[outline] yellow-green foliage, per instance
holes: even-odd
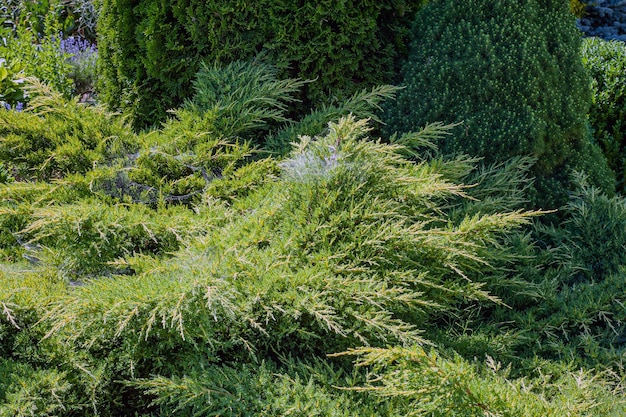
[[[619,247],[626,244],[623,231],[603,235],[601,227],[623,228],[624,202],[584,187],[563,210],[564,224],[548,227],[533,223],[543,213],[525,210],[534,158],[520,157],[489,165],[472,156],[443,157],[433,142],[450,137],[453,127],[437,123],[383,141],[372,136],[370,121],[348,116],[321,126],[322,121],[351,112],[370,114],[393,88],[383,87],[356,96],[345,104],[316,110],[300,123],[285,122],[280,103],[290,100],[264,88],[276,83],[272,76],[250,89],[232,71],[255,78],[249,66],[238,64],[210,73],[226,83],[203,91],[221,92],[200,106],[189,103],[161,128],[148,133],[124,136],[130,147],[98,148],[96,164],[85,170],[73,170],[43,182],[27,182],[22,174],[0,187],[0,416],[153,415],[208,416],[367,416],[398,417],[412,415],[606,416],[624,414],[623,388],[617,376],[621,369],[624,282]],[[50,114],[83,114],[96,125],[104,120],[124,126],[117,118],[72,102],[47,103]],[[251,144],[265,144],[275,128],[278,146],[294,142],[286,158],[260,157]],[[254,101],[227,98],[229,85]],[[82,126],[76,118],[66,117],[63,133]],[[17,117],[21,121],[31,121],[32,109]]]
[[[369,368],[369,374],[365,386],[351,389],[371,392],[377,396],[394,398],[407,407],[407,416],[445,417],[459,415],[477,417],[495,415],[523,417],[557,417],[565,415],[618,415],[626,411],[624,403],[610,403],[611,393],[603,386],[604,382],[592,374],[582,370],[568,374],[556,379],[551,376],[541,375],[535,379],[509,380],[510,370],[488,356],[485,361],[470,362],[458,356],[443,356],[433,349],[427,350],[421,347],[401,348],[366,348],[348,350],[340,355],[357,356],[357,366]]]
[[[569,3],[570,9],[574,15],[578,18],[583,17],[585,13],[585,9],[587,5],[582,1],[580,0],[569,0]]]
[[[276,165],[265,159],[249,165],[251,172],[266,172],[268,163],[275,174],[271,181],[252,180],[258,188],[242,194],[231,193],[226,205],[207,192],[195,209],[153,209],[85,201],[33,210],[34,221],[25,231],[56,256],[42,256],[36,273],[20,272],[19,265],[6,270],[1,289],[7,308],[0,318],[5,341],[0,371],[0,413],[23,415],[22,406],[40,413],[117,415],[130,412],[146,415],[289,415],[374,415],[387,416],[504,413],[508,415],[557,415],[557,410],[579,415],[620,410],[598,376],[564,372],[555,389],[543,376],[519,381],[482,358],[472,363],[444,350],[425,353],[430,323],[446,314],[463,314],[461,308],[500,305],[491,290],[506,294],[520,284],[506,278],[506,271],[522,259],[510,250],[510,239],[538,213],[520,211],[530,160],[523,159],[473,172],[477,161],[467,158],[452,160],[422,158],[418,145],[434,150],[425,138],[444,135],[450,128],[435,125],[387,144],[369,138],[367,122],[345,117],[317,138],[302,137],[290,156]],[[53,273],[64,259],[88,259],[117,250],[126,274],[103,277],[79,284]],[[174,229],[182,247],[165,260],[150,253],[162,234]],[[325,356],[342,352],[365,357],[355,366],[340,357]],[[241,177],[222,178],[221,187],[237,189]],[[92,277],[108,272],[106,267],[90,261]],[[40,285],[47,289],[34,300],[30,294]],[[33,389],[22,388],[21,381],[31,381]],[[460,181],[473,179],[479,183],[473,187]],[[499,203],[508,210],[494,210]]]
[[[48,180],[61,178],[72,173],[85,173],[98,164],[106,164],[135,150],[134,136],[122,119],[104,111],[104,109],[78,105],[76,100],[67,100],[58,93],[51,91],[35,80],[30,80],[33,84],[29,90],[31,95],[36,96],[30,101],[30,112],[0,111],[0,160],[12,167],[15,176],[23,180]]]

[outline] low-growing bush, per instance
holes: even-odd
[[[515,256],[502,246],[507,238],[539,213],[518,211],[495,213],[487,195],[497,198],[497,190],[525,187],[524,173],[530,162],[521,160],[480,175],[486,205],[483,212],[478,201],[465,205],[467,187],[454,179],[470,177],[476,161],[470,159],[410,161],[403,154],[419,155],[415,145],[428,143],[416,135],[400,137],[394,145],[368,139],[367,122],[347,118],[329,125],[327,132],[317,138],[303,137],[288,159],[280,163],[280,176],[238,199],[232,210],[207,196],[204,208],[198,206],[196,227],[202,225],[206,235],[182,238],[185,247],[166,260],[144,255],[126,256],[123,264],[135,273],[94,280],[48,300],[39,324],[20,332],[46,338],[31,354],[59,371],[63,381],[71,381],[77,395],[64,403],[70,413],[89,403],[103,415],[119,414],[124,403],[125,412],[199,414],[240,413],[254,415],[284,413],[287,399],[298,398],[302,412],[330,409],[340,402],[345,404],[335,415],[375,411],[380,415],[406,415],[414,404],[365,397],[361,394],[337,391],[333,386],[357,386],[365,380],[347,361],[326,359],[325,355],[363,346],[428,344],[422,332],[432,318],[444,312],[454,313],[461,304],[501,302],[489,292],[494,286],[490,276],[506,267]],[[126,232],[142,229],[131,224],[131,209],[84,204],[45,208],[27,231],[61,258],[85,256],[92,250],[121,250],[122,256],[129,254],[133,238]],[[15,338],[13,356],[31,365],[31,360],[19,355],[26,342],[22,336]],[[507,203],[516,208],[522,198],[513,192]],[[166,224],[177,221],[163,211],[149,216],[167,216]],[[189,212],[187,231],[194,227],[193,212]],[[256,395],[259,383],[267,388],[265,396]],[[445,133],[444,127],[431,127],[430,134]],[[18,371],[10,371],[9,381],[19,381]],[[66,358],[52,353],[66,350],[74,352]],[[271,384],[264,382],[269,375],[281,375]],[[7,397],[6,407],[13,407],[16,401]],[[144,220],[146,230],[154,230],[150,221]],[[286,380],[294,389],[285,393]],[[454,215],[448,215],[448,206],[454,207]],[[123,215],[117,222],[105,220]]]
[[[157,255],[166,255],[179,249],[182,237],[192,232],[185,223],[183,216],[178,217],[173,210],[156,213],[142,205],[111,205],[99,203],[95,201],[83,201],[77,203],[55,207],[35,208],[30,216],[30,223],[17,233],[28,238],[29,253],[31,257],[55,266],[65,274],[74,277],[86,277],[98,274],[102,275],[116,271],[112,263],[136,254]],[[179,224],[173,224],[172,218],[177,218]]]
[[[228,199],[232,198],[232,192],[246,192],[243,187],[264,181],[259,175],[267,174],[269,179],[275,171],[275,163],[267,162],[244,165],[268,152],[277,155],[285,154],[299,135],[314,134],[323,130],[328,122],[352,114],[362,118],[375,117],[375,113],[383,99],[392,97],[397,89],[391,86],[380,86],[357,94],[340,106],[327,106],[313,111],[298,122],[288,119],[288,106],[308,83],[293,79],[279,80],[275,69],[262,62],[235,62],[222,66],[203,64],[194,81],[195,94],[179,109],[173,112],[174,117],[163,124],[162,128],[140,136],[143,145],[128,171],[128,180],[144,189],[153,203],[160,196],[167,201],[176,201],[188,204],[199,199],[203,191]],[[244,182],[237,185],[238,191],[233,190],[235,178]]]
[[[585,185],[571,188],[570,200],[550,226],[534,220],[545,212],[524,210],[536,188],[530,178],[537,161],[525,155],[488,164],[470,155],[442,156],[435,143],[449,142],[455,126],[434,123],[404,134],[375,140],[369,121],[353,117],[374,117],[380,102],[398,89],[387,86],[362,91],[343,104],[321,107],[299,121],[289,121],[288,104],[307,83],[290,79],[280,81],[272,68],[256,62],[204,67],[197,76],[196,93],[159,129],[135,135],[119,117],[39,89],[23,113],[0,110],[0,156],[12,179],[0,183],[0,416],[151,415],[350,416],[545,415],[600,416],[624,414],[624,388],[617,375],[623,371],[624,318],[624,202]],[[58,148],[69,142],[80,164],[69,164]],[[571,169],[593,165],[582,149]]]
[[[136,138],[122,119],[96,107],[79,106],[76,101],[63,98],[59,93],[51,91],[36,81],[29,91],[31,95],[30,109],[26,112],[0,111],[0,160],[11,164],[15,176],[23,180],[49,180],[73,173],[85,173],[99,164],[106,165],[114,160],[135,152],[137,148]]]

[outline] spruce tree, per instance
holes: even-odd
[[[404,89],[398,95],[397,101],[387,109],[386,119],[388,132],[409,132],[431,122],[460,123],[455,132],[440,144],[442,151],[449,153],[461,152],[483,157],[486,163],[502,161],[514,156],[530,155],[538,159],[532,174],[536,177],[534,203],[543,207],[555,207],[564,202],[569,188],[569,172],[574,169],[586,172],[595,183],[608,192],[614,187],[604,160],[591,141],[586,115],[590,102],[589,81],[581,62],[581,36],[566,2],[559,0],[535,0],[494,2],[483,0],[441,0],[431,2],[418,12],[414,26],[410,57],[402,73]]]

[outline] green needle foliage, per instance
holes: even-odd
[[[605,41],[599,38],[586,38],[583,42],[583,64],[591,76],[592,104],[589,113],[590,122],[603,153],[607,159],[611,168],[615,173],[617,181],[617,190],[623,194],[626,189],[626,169],[625,165],[626,125],[624,125],[626,100],[626,80],[624,80],[624,72],[626,68],[626,47],[623,42],[615,41]]]
[[[537,177],[533,202],[539,207],[556,208],[565,203],[570,185],[567,170],[578,169],[588,173],[605,192],[612,192],[611,175],[600,153],[593,150],[585,122],[590,100],[587,76],[580,59],[581,38],[566,2],[554,0],[537,0],[522,2],[473,0],[466,2],[448,0],[430,2],[418,12],[414,26],[410,56],[404,68],[402,85],[406,87],[398,93],[397,102],[389,107],[385,118],[388,133],[413,131],[425,124],[435,122],[460,123],[453,135],[439,143],[444,154],[461,152],[483,157],[486,163],[501,162],[515,156],[533,156],[537,161],[531,175]]]
[[[31,79],[28,89],[31,97],[29,112],[4,111],[0,112],[0,160],[12,165],[16,177],[22,180],[47,180],[58,179],[73,173],[86,173],[97,165],[105,165],[134,151],[137,147],[134,136],[122,119],[107,112],[103,109],[78,105],[77,99],[72,100],[64,99],[60,93],[52,91],[35,79]]]
[[[124,0],[103,0],[98,25],[99,68],[102,77],[100,88],[102,99],[109,105],[130,114],[136,127],[152,126],[164,120],[169,109],[178,107],[193,94],[192,82],[203,61],[225,65],[237,60],[251,60],[258,56],[277,68],[279,79],[293,78],[316,81],[300,91],[297,97],[302,102],[289,104],[290,114],[306,114],[310,108],[329,103],[335,98],[342,100],[365,88],[394,81],[400,63],[406,56],[410,23],[422,1],[391,0],[380,1],[368,0],[357,3],[346,1],[314,0],[282,2],[259,0],[254,2],[181,0],[171,4],[153,0],[132,1]]]
[[[406,348],[366,348],[350,350],[340,355],[357,356],[357,366],[371,368],[366,385],[351,390],[370,392],[377,396],[393,398],[407,407],[407,416],[509,416],[513,417],[579,415],[618,415],[625,411],[624,404],[610,404],[610,395],[593,375],[581,371],[555,381],[546,376],[541,377],[532,382],[521,380],[511,383],[507,378],[511,370],[503,369],[501,364],[488,357],[484,364],[471,363],[457,356],[448,359],[432,350],[428,351],[420,347]]]
[[[475,161],[467,159],[414,162],[404,157],[406,145],[369,140],[367,122],[348,117],[329,125],[327,133],[315,138],[303,137],[289,158],[279,163],[281,176],[225,207],[207,193],[205,203],[186,216],[190,228],[203,225],[204,234],[180,235],[185,247],[166,260],[144,251],[156,243],[150,235],[142,242],[120,232],[134,230],[132,214],[136,208],[84,206],[62,205],[57,213],[43,213],[26,230],[62,257],[77,252],[89,258],[90,250],[119,249],[131,274],[99,279],[53,293],[45,301],[34,305],[10,297],[7,346],[9,357],[18,358],[30,338],[44,339],[31,356],[61,372],[54,388],[60,390],[70,381],[76,397],[64,397],[68,413],[92,406],[103,415],[120,414],[119,403],[138,412],[189,415],[284,415],[294,408],[302,415],[318,410],[319,415],[406,415],[408,404],[366,399],[363,394],[337,391],[333,386],[353,386],[364,379],[344,360],[328,361],[324,355],[365,346],[409,346],[429,344],[423,333],[429,322],[444,312],[454,312],[461,304],[500,303],[490,292],[490,277],[510,262],[504,239],[539,213],[516,211],[496,213],[464,205],[472,189],[454,180],[471,177]],[[509,179],[522,179],[529,162],[516,161],[505,169],[494,167],[489,177],[504,176],[481,185],[483,196],[502,188]],[[163,212],[154,212],[164,223],[177,224],[184,218]],[[158,238],[157,230],[144,213],[141,227]],[[17,401],[7,394],[4,399],[7,408],[16,406]],[[414,134],[406,144],[427,143]],[[36,323],[25,319],[27,313],[39,318]],[[11,381],[19,377],[18,371],[9,370]],[[425,129],[445,133],[447,127]],[[43,265],[56,266],[43,256]],[[259,387],[267,388],[259,398]]]
[[[184,107],[193,112],[201,114],[208,112],[214,112],[220,115],[220,123],[214,128],[226,136],[233,136],[271,128],[272,124],[287,122],[288,105],[297,99],[293,96],[300,91],[306,82],[294,79],[279,80],[275,69],[260,61],[248,63],[241,61],[236,61],[222,67],[216,64],[210,66],[206,62],[200,63],[200,68],[193,83],[195,93],[192,100],[186,102]],[[237,122],[237,126],[230,126],[226,123]]]
[[[197,94],[159,129],[134,135],[120,117],[70,101],[55,101],[48,92],[34,99],[27,111],[0,116],[12,122],[1,125],[0,148],[13,179],[0,184],[0,415],[203,416],[400,416],[414,415],[607,416],[624,414],[622,374],[624,303],[623,259],[625,206],[622,200],[582,185],[562,211],[563,224],[548,227],[534,220],[543,212],[525,210],[536,160],[525,155],[487,165],[471,155],[442,156],[434,142],[450,140],[455,126],[436,123],[385,140],[373,138],[371,122],[349,114],[370,115],[396,88],[378,87],[358,94],[344,104],[319,108],[299,121],[289,121],[286,106],[306,84],[293,80],[279,81],[270,66],[235,63],[222,68],[207,66],[198,75]],[[88,163],[46,172],[47,166],[60,166],[57,147],[70,140],[77,143],[76,153],[91,156]],[[50,162],[43,166],[30,139],[38,137]],[[261,159],[256,152],[272,149],[275,156]],[[294,143],[287,157],[278,157],[289,142]],[[20,144],[25,154],[9,153]],[[54,127],[45,137],[43,123]]]

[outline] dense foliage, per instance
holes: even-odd
[[[626,78],[624,74],[626,70],[626,47],[623,42],[613,41],[607,41],[597,38],[589,38],[584,40],[583,47],[583,62],[592,79],[591,87],[593,95],[591,108],[589,112],[590,122],[594,131],[594,135],[616,176],[618,190],[624,194],[626,183]]]
[[[39,35],[30,28],[23,26],[18,27],[15,34],[11,36],[10,31],[0,28],[0,36],[3,40],[0,44],[0,56],[3,60],[3,66],[8,69],[8,77],[4,80],[13,82],[8,85],[0,84],[2,100],[14,105],[20,100],[24,101],[24,94],[19,85],[25,77],[35,77],[48,84],[54,89],[68,97],[72,94],[72,81],[69,77],[70,67],[67,61],[68,56],[61,50],[58,34],[58,27],[52,19],[48,19],[45,23],[45,32]]]
[[[59,28],[65,35],[70,36],[80,35],[92,41],[95,40],[99,4],[100,0],[42,0],[38,1],[22,0],[3,0],[0,10],[0,16],[3,26],[15,31],[26,26],[36,34],[42,34],[46,32],[47,20],[52,19],[59,22]]]
[[[123,0],[104,0],[99,29],[100,66],[102,81],[101,90],[103,100],[114,108],[123,110],[131,115],[136,126],[143,127],[156,124],[165,118],[166,111],[179,106],[192,93],[191,82],[202,60],[212,63],[225,64],[235,60],[249,60],[258,55],[278,69],[280,78],[315,79],[298,94],[302,105],[290,109],[301,114],[312,106],[329,103],[332,96],[345,98],[365,88],[392,81],[401,58],[406,55],[408,28],[418,2],[399,0],[351,2],[347,1],[259,1],[242,3],[238,1],[200,1],[188,0],[171,3],[149,0],[134,2]]]
[[[603,289],[616,287],[623,262],[614,248],[625,240],[626,232],[609,237],[598,231],[606,212],[613,228],[624,230],[625,206],[585,188],[566,210],[570,219],[564,228],[528,227],[540,213],[523,211],[533,159],[521,158],[477,169],[477,160],[468,157],[442,158],[430,141],[448,136],[450,127],[434,124],[384,143],[369,137],[368,121],[345,117],[327,125],[317,137],[301,136],[286,159],[247,157],[269,122],[283,124],[286,132],[308,131],[317,123],[293,124],[276,117],[289,93],[276,100],[276,89],[302,86],[290,79],[279,87],[271,69],[238,63],[223,68],[206,67],[197,75],[197,95],[161,129],[136,136],[117,116],[61,98],[39,86],[32,88],[37,97],[24,112],[3,111],[2,146],[28,141],[31,129],[46,121],[68,127],[55,135],[75,134],[75,152],[93,155],[88,164],[50,171],[33,156],[38,149],[24,148],[21,159],[7,151],[1,159],[17,177],[0,185],[1,252],[0,381],[0,416],[101,414],[106,415],[374,415],[387,416],[504,413],[511,415],[606,415],[623,413],[619,381],[590,370],[599,367],[619,373],[617,342],[623,312],[619,309],[620,293]],[[201,172],[218,167],[221,175],[204,176],[192,199],[175,199],[172,186],[195,170],[180,174],[170,165],[181,162]],[[320,109],[304,119],[332,118],[355,103],[354,111],[373,112],[380,98],[374,91],[370,101],[350,100],[342,107]],[[118,146],[93,146],[86,138],[115,128]],[[143,182],[137,172],[162,169],[167,181]],[[59,151],[48,145],[41,147],[51,166],[57,166]],[[567,331],[572,343],[555,344],[552,328]],[[600,266],[593,260],[606,249],[617,255]],[[574,358],[580,373],[562,361]],[[243,93],[238,103],[226,101]]]
[[[97,48],[81,35],[70,35],[72,31],[63,33],[71,25],[66,15],[62,20],[61,11],[75,3],[92,4],[88,1],[66,2],[51,1],[39,2],[10,1],[0,9],[1,16],[4,20],[0,28],[0,106],[20,109],[30,100],[24,88],[26,78],[35,77],[66,98],[84,94],[94,95],[93,87],[95,80]],[[90,97],[82,97],[85,102]]]
[[[588,36],[599,37],[608,40],[615,40],[626,41],[626,5],[623,1],[617,0],[584,0],[585,6],[578,22],[579,28]]]
[[[537,177],[535,203],[543,207],[556,207],[565,201],[569,186],[567,172],[572,167],[586,171],[606,191],[611,191],[610,171],[601,165],[605,162],[592,158],[601,154],[593,149],[585,122],[590,96],[586,73],[580,61],[580,36],[573,24],[573,18],[565,2],[537,0],[526,2],[492,2],[481,0],[462,2],[448,0],[429,3],[419,12],[414,27],[410,57],[403,71],[403,84],[406,88],[399,92],[397,102],[387,110],[388,132],[407,132],[431,122],[461,123],[450,138],[441,143],[443,152],[461,152],[484,157],[487,163],[504,160],[515,155],[531,155],[538,159],[532,173]]]
[[[59,24],[59,10],[96,4],[86,0],[34,3],[9,0],[27,19],[5,40],[17,45],[32,34],[30,49],[50,51],[44,61],[36,53],[0,62],[0,223],[0,417],[103,415],[108,416],[472,416],[620,416],[626,414],[623,356],[626,352],[626,199],[608,195],[593,185],[607,172],[599,146],[570,148],[559,180],[570,190],[557,214],[527,209],[538,188],[531,178],[547,166],[526,153],[475,156],[453,151],[467,136],[452,123],[415,124],[410,131],[378,138],[381,105],[403,89],[387,85],[344,89],[345,98],[315,107],[297,101],[320,87],[308,77],[288,77],[284,69],[260,55],[252,59],[197,59],[197,70],[178,106],[158,128],[136,134],[128,119],[94,104],[93,87],[95,46],[80,36],[33,36],[32,26],[47,18],[34,12],[45,5],[53,16],[49,28]],[[45,61],[55,66],[62,59],[57,76],[73,80],[74,99],[55,84],[46,85],[23,70]],[[159,28],[154,35],[135,33],[144,46],[168,30]],[[226,2],[220,5],[225,16],[235,16]],[[138,13],[125,2],[121,12]],[[568,36],[551,45],[569,45]],[[372,9],[389,11],[387,2]],[[533,11],[536,2],[524,2]]]

